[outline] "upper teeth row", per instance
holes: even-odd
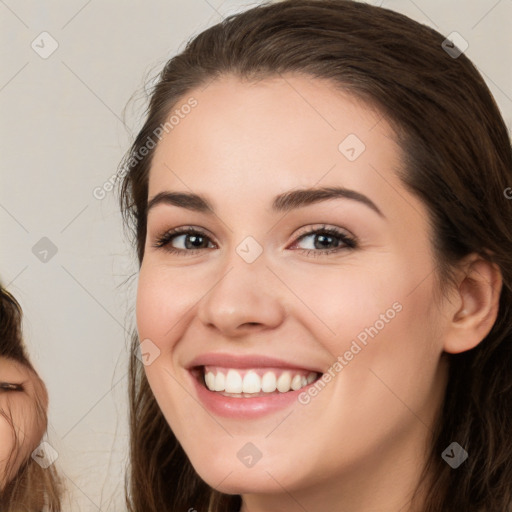
[[[316,372],[311,372],[307,377],[300,374],[293,374],[289,371],[283,372],[278,378],[273,371],[268,371],[261,378],[255,371],[249,370],[243,378],[238,371],[233,369],[229,369],[226,374],[218,370],[216,375],[211,371],[205,372],[205,382],[208,389],[212,391],[224,391],[228,393],[247,393],[272,392],[276,391],[276,389],[280,392],[287,392],[291,390],[297,390],[309,384],[315,380],[317,376]]]

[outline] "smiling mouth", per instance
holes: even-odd
[[[301,390],[317,381],[323,374],[309,370],[291,369],[267,368],[239,369],[235,368],[226,368],[215,366],[200,366],[190,370],[200,384],[211,392],[227,397],[240,398],[251,398],[278,395]]]

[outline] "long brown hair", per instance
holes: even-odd
[[[503,192],[512,185],[512,157],[509,137],[502,116],[482,77],[464,53],[455,58],[446,51],[441,33],[390,10],[348,0],[286,0],[275,3],[265,3],[227,18],[191,39],[184,50],[167,62],[152,90],[145,122],[120,166],[120,203],[126,226],[130,227],[140,264],[144,256],[148,178],[154,148],[141,151],[165,123],[173,108],[184,102],[192,90],[228,73],[249,81],[291,72],[328,80],[336,87],[377,107],[394,129],[406,163],[399,176],[407,188],[427,205],[434,234],[432,241],[438,265],[437,277],[441,290],[450,281],[455,264],[473,251],[500,267],[503,279],[498,318],[488,336],[474,349],[455,355],[449,354],[450,373],[441,415],[431,438],[431,452],[426,463],[423,482],[433,475],[424,504],[424,512],[447,510],[509,512],[512,502],[512,206]],[[133,357],[130,370],[131,460],[127,488],[127,501],[130,511],[142,512],[187,510],[192,507],[199,512],[237,512],[241,503],[241,496],[221,494],[199,478],[160,411],[147,382],[142,365]],[[455,439],[471,456],[455,471],[442,460],[441,453]],[[133,350],[139,341],[133,336]]]
[[[59,512],[61,508],[61,498],[63,489],[61,480],[54,465],[45,469],[36,462],[29,456],[20,465],[16,472],[11,475],[11,465],[18,460],[18,452],[20,446],[12,416],[6,411],[0,411],[2,415],[12,427],[14,435],[14,446],[7,463],[6,471],[10,478],[4,488],[0,490],[0,511],[5,512]],[[47,426],[47,392],[44,384],[35,371],[30,362],[23,344],[22,331],[22,309],[12,294],[0,285],[0,356],[20,363],[32,371],[36,389],[32,406],[34,414],[38,418],[37,422]]]

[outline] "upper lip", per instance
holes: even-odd
[[[209,353],[200,355],[192,360],[186,368],[190,370],[196,367],[205,366],[216,366],[226,368],[240,369],[261,368],[270,367],[279,368],[302,369],[308,370],[319,373],[324,373],[320,369],[311,367],[310,365],[287,361],[259,354],[247,355],[238,355],[223,353]]]

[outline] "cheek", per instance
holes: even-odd
[[[0,414],[0,437],[1,441],[0,446],[0,482],[4,482],[3,481],[5,477],[6,465],[8,457],[9,457],[14,446],[14,437],[12,428],[9,424],[4,416]]]
[[[145,364],[145,372],[156,399],[164,412],[170,407],[170,401],[174,402],[177,396],[181,397],[180,392],[181,388],[176,383],[174,376],[176,372],[173,363],[175,346],[187,328],[187,324],[190,320],[186,316],[200,297],[197,292],[204,294],[204,281],[199,280],[194,284],[184,270],[178,271],[148,262],[142,265],[139,275],[136,306],[137,330],[142,349],[149,353],[149,364]],[[164,403],[160,403],[160,399],[165,399]]]
[[[308,329],[317,334],[318,340],[330,346],[332,355],[339,355],[341,351],[349,350],[352,340],[359,340],[363,346],[370,346],[369,340],[387,340],[388,349],[404,344],[410,347],[410,338],[422,334],[425,338],[433,337],[434,328],[433,277],[427,270],[431,265],[427,258],[423,257],[423,266],[419,269],[412,269],[405,259],[389,254],[387,258],[384,254],[377,259],[349,262],[342,267],[322,268],[308,272],[287,272],[286,279],[294,284],[294,291],[310,309]]]
[[[309,298],[317,315],[329,329],[331,334],[317,321],[314,330],[318,335],[318,339],[333,357],[333,365],[338,361],[335,368],[331,367],[335,375],[343,373],[343,389],[349,396],[358,396],[360,400],[373,397],[378,399],[374,405],[384,404],[389,400],[399,402],[393,394],[399,391],[406,400],[419,406],[431,391],[442,349],[442,341],[433,303],[433,276],[425,277],[424,272],[409,272],[406,276],[401,270],[402,266],[389,264],[385,273],[368,267],[364,270],[353,268],[351,272],[335,273],[329,276],[318,273],[313,281],[313,276],[302,277],[302,294],[307,288],[314,291]]]
[[[436,320],[432,291],[432,279],[426,280],[412,292],[414,279],[405,279],[401,282],[390,280],[382,287],[363,293],[367,303],[352,308],[348,306],[346,312],[341,312],[339,317],[345,324],[338,322],[338,329],[347,333],[342,342],[337,345],[335,355],[342,355],[344,362],[342,382],[344,399],[358,398],[361,424],[368,425],[367,437],[372,437],[375,418],[379,418],[382,429],[394,429],[393,425],[417,422],[417,416],[426,423],[430,422],[432,408],[442,394],[444,381],[439,373],[439,361],[442,351],[441,337]]]
[[[334,282],[336,292],[324,299],[319,293],[314,304],[323,314],[322,319],[335,331],[334,335],[317,336],[319,340],[333,357],[326,388],[319,387],[319,391],[305,408],[326,420],[317,428],[322,430],[327,438],[345,439],[339,450],[329,447],[324,454],[324,462],[335,470],[342,460],[353,461],[365,453],[369,456],[381,447],[390,446],[400,433],[425,428],[432,420],[435,409],[443,394],[445,382],[439,368],[439,357],[442,352],[432,295],[432,279],[426,279],[418,288],[415,276],[398,279],[394,275],[379,276],[354,272]],[[300,427],[289,435],[301,436]],[[320,443],[318,448],[321,452],[326,447]],[[314,332],[320,333],[318,326]]]
[[[296,305],[292,314],[301,319],[306,329],[314,334],[318,341],[329,346],[331,354],[336,356],[349,348],[351,340],[359,336],[362,340],[365,336],[365,330],[377,323],[379,331],[386,327],[397,316],[397,309],[401,309],[400,305],[404,298],[406,287],[393,275],[391,264],[383,272],[371,264],[365,265],[359,262],[328,268],[317,267],[305,272],[301,268],[293,271],[283,269],[284,280],[293,284],[293,291],[300,301],[293,301]],[[302,311],[302,303],[307,306],[307,310]]]
[[[148,338],[158,345],[160,341],[166,338],[170,329],[182,312],[180,304],[186,292],[185,288],[171,278],[171,273],[162,268],[149,264],[143,264],[139,274],[136,305],[136,315],[139,337],[141,341]]]

